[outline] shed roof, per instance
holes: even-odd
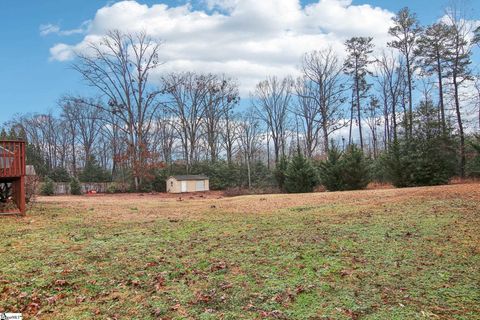
[[[177,176],[172,176],[169,178],[173,178],[178,181],[193,180],[208,180],[209,178],[205,175],[175,175]]]

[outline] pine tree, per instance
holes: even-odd
[[[90,156],[86,161],[85,166],[83,170],[79,175],[79,180],[82,182],[106,182],[111,181],[111,174],[100,166],[94,156]]]
[[[423,73],[430,75],[435,74],[437,78],[439,99],[439,106],[442,124],[443,133],[445,134],[447,125],[446,126],[444,95],[444,87],[443,80],[445,77],[445,70],[447,67],[448,57],[451,53],[452,47],[451,40],[453,33],[452,27],[444,23],[436,23],[426,28],[417,42],[418,46],[415,54],[420,57],[420,63]]]
[[[405,7],[398,12],[396,16],[392,18],[394,26],[389,29],[389,34],[393,36],[394,40],[388,43],[389,46],[398,50],[404,56],[406,65],[407,77],[408,98],[409,106],[406,124],[407,133],[411,135],[413,130],[412,126],[413,120],[413,77],[415,61],[415,49],[416,41],[422,30],[416,14],[410,12],[409,8]]]
[[[443,134],[442,124],[438,119],[436,111],[431,101],[422,102],[415,114],[413,136],[408,139],[402,139],[393,144],[385,154],[382,159],[383,168],[389,181],[396,187],[403,187],[422,186],[446,184],[455,172],[455,155],[454,144],[451,138],[449,129],[447,126],[447,134]]]
[[[285,173],[285,188],[287,192],[292,193],[303,193],[312,192],[314,188],[318,181],[317,175],[315,170],[308,159],[303,156],[299,151],[296,156],[292,158]]]
[[[82,189],[80,183],[77,178],[72,178],[70,184],[70,194],[75,195],[81,195],[82,193]]]
[[[41,187],[40,193],[45,196],[49,196],[54,195],[54,183],[50,178],[46,178]]]
[[[319,174],[320,182],[327,190],[331,191],[335,191],[344,190],[343,172],[344,166],[341,158],[343,153],[333,144],[329,151],[326,160],[320,163],[319,168]]]
[[[352,76],[354,84],[353,85],[353,91],[355,95],[355,103],[357,114],[357,119],[359,130],[360,145],[362,150],[364,146],[361,119],[361,99],[365,97],[367,91],[369,90],[370,86],[367,82],[366,77],[369,73],[368,66],[372,61],[369,60],[369,56],[373,51],[373,38],[369,37],[353,37],[346,41],[345,44],[348,54],[347,58],[344,65],[344,69],[345,73]],[[353,107],[352,112],[353,114]]]
[[[344,153],[342,159],[342,163],[343,171],[342,173],[344,190],[358,190],[365,189],[370,181],[369,172],[369,166],[367,161],[362,150],[354,145],[350,145]]]
[[[472,41],[472,42],[476,44],[480,47],[480,26],[479,26],[475,29],[474,33],[474,37]]]

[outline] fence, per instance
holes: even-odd
[[[112,190],[118,191],[122,191],[124,187],[126,192],[128,186],[121,186],[117,183],[113,182],[107,182],[105,183],[80,183],[81,187],[82,193],[87,193],[93,191],[97,193],[106,193]],[[54,184],[54,195],[65,195],[70,194],[70,183],[66,182],[58,182]]]

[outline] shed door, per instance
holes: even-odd
[[[187,192],[187,181],[181,181],[181,190],[182,194],[183,192]]]
[[[205,191],[205,181],[203,180],[201,181],[196,181],[196,191]]]

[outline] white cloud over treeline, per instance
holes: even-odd
[[[368,5],[353,5],[351,0],[321,0],[302,7],[300,0],[201,0],[205,9],[195,9],[189,4],[174,6],[159,4],[150,6],[133,1],[122,1],[100,8],[88,24],[83,40],[77,43],[58,43],[50,49],[51,60],[66,61],[73,59],[76,51],[82,51],[90,41],[97,41],[110,30],[117,29],[126,32],[146,31],[149,35],[164,42],[160,58],[167,63],[162,68],[163,72],[176,71],[190,71],[222,73],[238,78],[243,92],[247,92],[254,84],[268,75],[295,75],[301,57],[305,52],[331,47],[341,55],[345,54],[343,44],[346,39],[353,36],[373,36],[377,47],[384,47],[389,38],[388,33],[393,13],[381,8]],[[62,32],[56,25],[50,25],[40,30],[44,34]]]

